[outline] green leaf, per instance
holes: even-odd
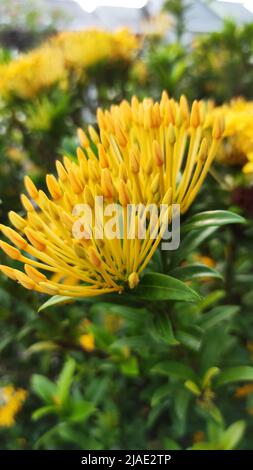
[[[106,376],[103,378],[99,377],[96,377],[88,383],[87,384],[86,388],[85,393],[86,398],[91,401],[94,405],[98,405],[98,404],[103,402],[107,393],[108,393],[109,388],[110,384],[110,377]]]
[[[181,422],[181,426],[186,424],[187,414],[188,414],[189,406],[191,400],[191,396],[187,390],[183,388],[181,388],[177,390],[177,391],[174,395],[174,402],[173,406],[175,414],[177,418],[178,424]]]
[[[232,450],[236,448],[243,436],[245,431],[245,422],[241,420],[234,423],[224,432],[220,442],[222,450]]]
[[[203,331],[200,327],[196,325],[192,325],[192,326],[187,328],[187,330],[177,330],[176,336],[179,341],[185,346],[193,351],[198,351],[201,347],[203,336]]]
[[[103,302],[96,302],[90,309],[92,315],[95,314],[100,314],[104,315],[106,313],[111,313],[115,315],[120,316],[130,321],[134,322],[138,322],[142,323],[144,321],[144,317],[150,316],[150,312],[145,308],[132,307],[123,305]]]
[[[44,444],[45,446],[51,441],[52,443],[52,438],[57,434],[59,430],[65,423],[61,423],[61,422],[52,427],[41,436],[39,438],[35,443],[34,446],[34,450],[36,450],[43,446]]]
[[[207,424],[207,432],[208,440],[211,442],[219,442],[225,430],[223,422],[219,423],[216,421],[212,419],[208,419]]]
[[[43,351],[51,351],[60,349],[60,348],[57,344],[52,341],[41,341],[34,344],[27,349],[27,352],[31,354],[36,353]]]
[[[171,252],[171,260],[174,266],[178,266],[181,261],[186,258],[188,254],[193,252],[217,230],[218,226],[208,227],[202,230],[193,230],[185,235],[182,239],[179,249],[174,252]]]
[[[195,279],[204,278],[210,278],[223,279],[223,277],[220,273],[213,269],[203,264],[192,264],[194,265],[184,266],[175,269],[170,273],[177,278],[178,278],[183,281],[187,281]]]
[[[202,388],[205,389],[211,386],[212,381],[214,377],[218,375],[220,373],[220,369],[219,368],[214,366],[215,367],[210,367],[205,373],[202,382]]]
[[[61,403],[64,404],[68,398],[69,393],[74,374],[76,366],[74,359],[70,358],[69,358],[63,368],[61,372],[57,382],[58,396]]]
[[[163,441],[163,448],[166,450],[180,450],[182,449],[180,445],[175,441],[169,438],[165,438]]]
[[[247,222],[244,218],[237,214],[230,211],[218,210],[213,211],[207,211],[197,214],[190,218],[190,220],[185,223],[182,228],[182,232],[186,232],[198,229],[201,229],[214,226],[218,227],[230,224],[240,223],[241,224]]]
[[[57,389],[56,385],[46,377],[36,374],[32,376],[31,385],[31,386],[34,392],[44,401],[49,404],[50,404],[54,403],[54,399],[57,395],[58,390]]]
[[[159,316],[155,317],[149,331],[153,338],[159,343],[163,342],[164,343],[169,345],[170,346],[178,345],[180,343],[179,342],[175,337],[170,319],[169,319],[168,315],[157,315]]]
[[[64,304],[69,303],[70,303],[76,300],[72,297],[62,296],[57,295],[55,296],[54,296],[49,299],[39,307],[38,312],[40,312],[50,307]]]
[[[69,422],[71,423],[65,422],[67,423],[62,423],[62,427],[59,427],[56,434],[59,435],[60,439],[65,441],[68,445],[70,444],[74,444],[74,448],[79,448],[83,450],[91,449],[93,450],[97,450],[101,449],[101,444],[97,442],[95,438],[90,435],[89,434],[89,438],[86,434],[85,437],[82,429],[76,429],[75,423]]]
[[[199,396],[201,395],[201,391],[196,383],[190,380],[187,380],[184,385],[185,385],[186,388],[193,394],[197,396]]]
[[[162,400],[167,398],[169,397],[171,392],[171,388],[170,384],[165,384],[167,385],[163,385],[156,389],[152,397],[151,402],[151,406],[153,407],[158,405]]]
[[[58,412],[57,411],[57,406],[55,405],[47,405],[49,406],[45,406],[38,409],[32,414],[32,420],[36,421],[40,419],[46,415],[49,414]]]
[[[211,306],[218,303],[221,299],[225,297],[226,293],[224,290],[215,290],[208,295],[204,297],[198,305],[198,311],[202,312],[204,311]]]
[[[167,275],[156,273],[148,273],[143,277],[141,281],[137,287],[134,291],[133,295],[142,299],[145,300],[161,301],[166,300],[176,300],[192,302],[196,302],[200,300],[200,296],[196,292],[179,280]]]
[[[240,307],[238,306],[229,305],[225,305],[223,306],[219,306],[215,307],[210,311],[207,313],[203,314],[200,320],[199,321],[199,325],[205,330],[207,330],[215,326],[221,322],[224,321],[229,320],[236,314],[240,311]]]
[[[80,422],[84,423],[89,417],[89,416],[95,412],[96,408],[93,403],[87,401],[81,400],[83,401],[73,403],[70,408],[69,411],[69,417],[68,419],[73,422]]]
[[[137,360],[134,356],[132,356],[120,364],[120,368],[121,370],[124,375],[133,377],[139,375],[139,368]]]
[[[113,342],[110,346],[110,351],[114,352],[120,349],[127,347],[131,349],[139,351],[141,349],[146,347],[147,345],[147,338],[146,334],[141,336],[125,336]]]
[[[212,404],[208,410],[207,411],[215,422],[221,425],[223,422],[223,418],[221,412],[217,406],[213,404]]]
[[[191,368],[180,362],[174,361],[164,361],[155,365],[151,370],[152,373],[159,374],[176,377],[185,381],[188,380],[196,381],[196,377],[195,374]]]
[[[207,442],[197,442],[199,443],[195,443],[190,449],[191,450],[217,450],[218,448],[216,444]]]
[[[232,367],[222,370],[219,375],[215,381],[215,384],[217,387],[236,382],[241,381],[253,381],[253,367],[249,366],[234,366],[236,367]]]

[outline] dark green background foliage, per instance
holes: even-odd
[[[253,233],[252,210],[235,204],[232,191],[221,187],[213,177],[209,176],[189,214],[183,218],[180,249],[173,253],[157,251],[141,283],[133,293],[62,304],[62,299],[54,299],[47,308],[38,309],[48,298],[28,291],[0,276],[0,385],[11,384],[28,389],[29,395],[14,427],[0,430],[0,449],[185,449],[189,448],[218,449],[252,449],[253,423],[253,392],[242,399],[234,397],[238,387],[253,380]],[[186,47],[180,42],[183,25],[182,18],[177,30],[178,42],[167,44],[162,38],[148,37],[137,60],[143,60],[147,71],[144,83],[132,69],[132,64],[122,70],[122,64],[117,64],[113,70],[102,64],[90,72],[87,82],[67,93],[55,88],[32,103],[15,101],[8,106],[0,102],[0,168],[1,220],[6,220],[8,210],[21,208],[18,195],[24,174],[28,172],[42,187],[46,171],[52,171],[55,159],[64,153],[74,155],[77,140],[75,136],[76,127],[94,122],[96,107],[109,105],[132,95],[158,97],[163,88],[177,98],[184,92],[191,100],[196,97],[209,98],[222,102],[238,95],[252,98],[252,82],[253,25],[237,28],[233,23],[225,23],[223,31],[196,39],[191,46]],[[216,167],[221,180],[229,175],[234,187],[244,184],[240,171]],[[85,351],[80,345],[81,334],[93,334],[96,346],[93,351]],[[33,119],[42,108],[47,118],[47,126],[40,125]],[[12,52],[2,50],[1,61],[8,61]],[[18,151],[14,158],[9,155],[10,147]],[[206,266],[206,257],[212,260],[212,267]],[[1,263],[8,263],[1,253]]]

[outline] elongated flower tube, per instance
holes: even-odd
[[[215,157],[223,132],[222,120],[217,120],[213,127],[210,140],[205,136],[204,124],[206,117],[205,103],[195,101],[190,111],[184,96],[178,104],[164,93],[160,103],[155,103],[149,98],[140,103],[135,96],[130,104],[124,100],[119,106],[113,106],[110,112],[98,110],[99,131],[92,127],[88,127],[88,135],[79,129],[80,146],[77,150],[76,161],[64,156],[63,163],[57,160],[56,165],[58,177],[47,175],[46,181],[49,195],[36,187],[29,177],[24,178],[28,195],[22,194],[21,201],[26,213],[23,217],[11,211],[9,217],[14,228],[1,225],[1,231],[12,244],[1,241],[0,246],[8,256],[24,265],[24,272],[4,265],[0,266],[2,272],[25,287],[43,293],[75,297],[93,296],[113,292],[121,292],[127,284],[132,289],[138,284],[140,274],[147,266],[171,221],[173,203],[179,204],[183,214],[194,200]],[[131,209],[134,204],[138,211]],[[161,210],[161,203],[166,210]]]

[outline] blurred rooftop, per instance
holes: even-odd
[[[142,23],[145,18],[158,14],[164,1],[162,0],[149,0],[144,8],[139,8],[109,7],[100,6],[90,13],[81,8],[77,0],[43,0],[50,7],[61,7],[65,11],[69,18],[68,29],[80,29],[91,26],[101,27],[109,29],[114,29],[121,26],[127,26],[136,32],[141,32],[142,28]],[[194,0],[186,14],[187,18],[188,30],[191,33],[200,33],[218,31],[222,26],[223,19],[228,18],[233,19],[237,24],[242,24],[253,21],[253,14],[240,3],[217,1]]]
[[[99,27],[112,30],[125,26],[138,33],[143,32],[143,21],[158,14],[161,10],[164,0],[147,0],[146,5],[142,8],[130,8],[130,5],[134,4],[138,5],[145,4],[145,0],[132,0],[129,4],[129,8],[123,7],[98,6],[90,13],[80,6],[82,2],[91,7],[93,4],[93,0],[30,0],[30,4],[27,0],[4,0],[0,0],[0,24],[3,24],[5,19],[3,14],[6,3],[12,13],[11,20],[14,24],[18,22],[22,12],[29,4],[33,5],[40,10],[40,19],[42,26],[46,21],[47,13],[57,11],[62,11],[64,19],[62,23],[58,22],[58,29],[80,30],[89,27]],[[188,0],[192,3],[186,14],[186,20],[188,33],[192,34],[197,33],[206,33],[220,30],[224,19],[229,18],[233,19],[237,24],[242,24],[253,21],[253,14],[239,3],[211,0]]]

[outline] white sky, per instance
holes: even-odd
[[[132,8],[141,8],[147,4],[149,0],[76,0],[85,11],[91,12],[95,10],[97,6],[114,6]]]
[[[247,9],[253,12],[253,0],[217,0],[220,1],[224,1],[224,2],[228,1],[232,3],[240,3],[244,5]]]
[[[89,12],[90,12],[94,11],[97,6],[118,6],[130,8],[141,8],[148,3],[148,0],[76,0],[80,5],[82,8]],[[242,3],[247,8],[251,11],[253,12],[253,0],[220,0],[223,1],[228,1],[236,3]]]

